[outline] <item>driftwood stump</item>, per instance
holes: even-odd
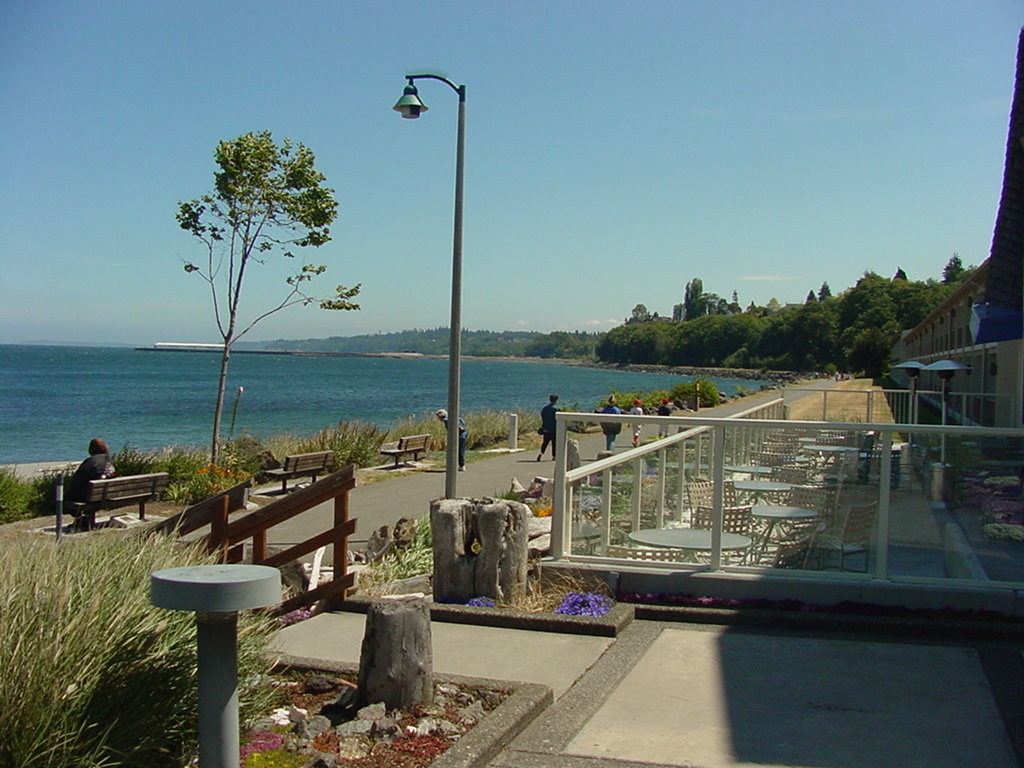
[[[527,574],[527,520],[531,513],[524,504],[515,501],[485,498],[481,500],[465,499],[439,499],[431,503],[430,518],[432,531],[434,572],[433,577],[434,601],[464,603],[475,597],[486,597],[506,601],[525,590]]]
[[[389,596],[381,598],[369,606],[361,649],[358,679],[358,695],[360,706],[383,701],[387,711],[431,703],[433,698],[432,646],[430,616],[430,602],[423,594]]]

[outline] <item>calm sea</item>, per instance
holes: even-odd
[[[80,458],[92,437],[103,437],[115,451],[128,444],[147,450],[173,444],[205,445],[209,439],[219,362],[216,354],[196,352],[146,352],[124,348],[0,345],[0,464]],[[408,416],[420,417],[447,404],[447,361],[443,359],[347,357],[305,357],[235,354],[230,366],[224,428],[227,434],[236,388],[245,387],[238,406],[235,434],[245,430],[258,436],[285,432],[308,434],[343,420],[372,422],[386,427]],[[677,376],[597,370],[549,363],[467,360],[463,362],[461,409],[540,409],[550,393],[558,393],[565,407],[578,403],[587,410],[610,391],[666,389],[684,380]],[[751,386],[754,382],[725,379],[717,381],[720,390],[731,393],[739,383]]]

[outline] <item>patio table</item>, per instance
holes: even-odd
[[[747,465],[727,465],[723,468],[729,472],[736,474],[745,474],[753,476],[758,475],[768,475],[772,473],[772,468],[767,466]]]
[[[640,529],[629,533],[627,538],[639,544],[656,547],[679,549],[694,551],[710,551],[712,547],[712,531],[707,529],[667,528],[660,529]],[[751,538],[741,534],[722,532],[721,537],[721,550],[738,550],[747,548],[753,543]]]
[[[787,491],[793,488],[794,484],[775,481],[763,480],[738,480],[733,483],[734,487],[737,491],[743,491],[749,493],[753,498],[756,503],[761,503],[765,494],[772,493],[779,493]]]
[[[763,554],[771,540],[777,526],[788,521],[817,518],[819,513],[809,509],[784,505],[755,504],[751,508],[752,517],[765,521],[766,525],[761,541],[759,552]]]

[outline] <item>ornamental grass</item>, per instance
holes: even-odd
[[[0,764],[8,768],[99,768],[115,767],[178,768],[191,762],[196,750],[196,649],[194,616],[190,613],[160,609],[150,605],[150,574],[156,570],[211,562],[206,552],[161,538],[104,534],[58,544],[48,539],[18,539],[0,551],[0,568],[5,576],[0,592],[0,685],[6,704],[0,708]],[[275,626],[273,621],[245,611],[239,615],[239,695],[243,718],[266,709],[270,687],[260,684],[268,666],[263,655]]]

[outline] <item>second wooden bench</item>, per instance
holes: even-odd
[[[265,474],[271,477],[282,479],[282,493],[287,490],[287,481],[295,477],[310,476],[314,483],[318,475],[327,473],[329,464],[333,455],[333,451],[320,451],[286,456],[281,468],[266,470]]]
[[[431,436],[425,434],[402,437],[396,442],[383,444],[380,453],[394,458],[396,469],[404,456],[412,455],[414,461],[419,460],[419,454],[428,451],[430,447]]]

